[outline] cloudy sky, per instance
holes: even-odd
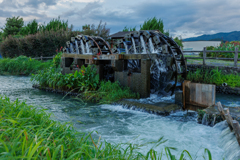
[[[59,16],[64,20],[68,20],[69,24],[73,24],[74,29],[80,29],[82,25],[89,24],[98,24],[100,20],[107,23],[107,27],[111,28],[111,34],[121,30],[126,26],[131,27],[137,27],[139,30],[139,26],[147,19],[155,16],[162,19],[164,23],[164,28],[170,31],[171,36],[181,36],[182,38],[193,37],[205,34],[211,34],[221,32],[240,31],[240,5],[239,0],[161,0],[0,0],[0,27],[4,26],[7,17],[18,16],[22,16],[25,22],[26,23],[36,18],[39,23],[44,22],[49,22],[52,18],[56,18]]]

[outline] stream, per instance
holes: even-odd
[[[134,110],[125,109],[120,105],[101,105],[90,103],[86,104],[78,100],[67,97],[63,99],[63,95],[47,92],[32,88],[32,83],[29,77],[13,76],[0,76],[0,93],[7,96],[12,100],[18,99],[27,103],[47,109],[47,112],[52,113],[52,119],[62,122],[72,122],[73,126],[80,132],[85,132],[98,131],[93,135],[98,138],[101,134],[101,138],[112,143],[122,143],[131,142],[137,144],[142,144],[148,142],[156,141],[162,136],[169,141],[154,148],[159,154],[167,146],[176,148],[179,150],[173,152],[179,159],[181,151],[185,149],[190,152],[194,159],[203,159],[204,148],[208,148],[210,150],[214,160],[219,160],[224,158],[228,160],[235,160],[239,155],[240,150],[235,137],[229,130],[224,121],[212,127],[203,125],[196,123],[197,115],[193,112],[188,116],[186,116],[186,112],[177,112],[165,117],[155,115]],[[217,101],[221,101],[224,105],[240,106],[240,99],[236,96],[232,96],[217,95]],[[169,97],[160,97],[152,94],[150,98],[137,100],[140,102],[148,101],[159,102],[173,102],[175,96]],[[139,149],[145,155],[153,145],[149,144]]]

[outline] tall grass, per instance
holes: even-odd
[[[220,86],[224,83],[228,83],[226,84],[230,87],[240,87],[240,75],[238,74],[223,74],[223,72],[217,68],[217,69],[208,70],[204,69],[197,69],[195,72],[191,71],[188,73],[187,80],[189,80],[193,82],[200,83],[215,84],[219,86]]]
[[[51,115],[46,113],[43,109],[38,109],[33,106],[28,105],[24,102],[20,102],[17,100],[14,102],[10,102],[10,99],[6,97],[0,97],[0,156],[0,160],[19,159],[38,159],[61,160],[65,159],[69,160],[76,159],[81,159],[86,160],[91,159],[98,160],[96,159],[108,160],[117,159],[122,160],[141,159],[145,160],[149,159],[154,160],[160,160],[165,158],[164,155],[170,160],[177,160],[176,156],[171,153],[172,148],[166,147],[164,152],[158,153],[153,149],[166,141],[161,138],[155,142],[149,142],[155,144],[145,156],[137,150],[141,147],[150,143],[138,145],[130,143],[122,144],[111,144],[107,142],[103,142],[100,137],[94,140],[90,133],[82,133],[78,132],[69,124],[62,124],[50,119]],[[184,150],[181,154],[179,160],[183,160],[187,158],[193,159],[188,151]],[[210,151],[206,149],[205,151],[209,160],[212,159]]]
[[[28,75],[32,73],[37,73],[38,71],[46,68],[49,67],[50,64],[52,64],[52,60],[45,62],[43,62],[36,60],[23,56],[19,56],[19,57],[11,59],[10,58],[6,58],[0,59],[0,74],[4,74],[21,75]]]

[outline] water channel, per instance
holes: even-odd
[[[178,112],[166,117],[159,116],[134,110],[125,109],[120,105],[109,105],[85,104],[78,100],[74,100],[69,97],[63,99],[62,95],[47,92],[32,88],[32,84],[29,77],[11,76],[0,76],[0,93],[7,96],[12,100],[18,99],[35,106],[41,106],[51,113],[53,119],[62,122],[72,122],[74,127],[81,132],[86,132],[97,131],[99,134],[94,136],[100,136],[108,142],[117,143],[124,142],[131,142],[136,144],[154,141],[157,141],[160,137],[164,136],[164,139],[168,139],[168,141],[154,149],[160,153],[165,146],[175,147],[179,150],[174,152],[179,158],[181,150],[187,149],[195,159],[203,159],[202,157],[204,150],[203,148],[208,148],[211,152],[213,156],[213,159],[218,160],[225,158],[229,160],[231,159],[235,159],[238,153],[240,151],[235,137],[228,129],[224,122],[219,123],[214,127],[205,126],[197,123],[196,118],[196,113],[186,117],[186,112]],[[218,95],[217,100],[223,102],[224,105],[240,106],[240,101],[238,97],[230,96]],[[151,95],[151,97],[147,99],[140,99],[139,102],[173,102],[174,97],[159,97],[155,95]],[[141,148],[140,151],[145,154],[153,145],[148,145]]]

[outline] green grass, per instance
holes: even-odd
[[[139,152],[139,148],[150,143],[142,144],[134,144],[130,143],[120,144],[111,144],[107,142],[102,142],[101,137],[94,139],[91,135],[91,133],[82,133],[78,132],[69,124],[62,124],[50,119],[50,115],[46,113],[44,109],[37,108],[20,101],[11,102],[7,97],[0,97],[0,156],[0,160],[19,159],[28,159],[26,160],[35,159],[58,160],[68,159],[69,160],[77,159],[88,160],[98,160],[96,159],[109,160],[116,159],[123,160],[140,159],[147,160],[145,159],[160,160],[166,157],[170,160],[174,160],[178,159],[171,151],[175,148],[170,147],[166,147],[165,150],[159,153],[153,149],[165,142],[162,137],[157,142],[149,142],[154,145],[145,156]],[[178,156],[179,160],[189,159],[193,159],[189,152],[185,150]],[[212,159],[211,152],[205,148],[205,155],[203,155],[204,159]]]
[[[223,74],[222,71],[217,68],[217,69],[210,70],[202,69],[198,69],[194,72],[191,71],[188,73],[187,80],[189,80],[193,82],[199,83],[214,84],[218,86],[220,86],[224,83],[228,83],[226,84],[230,87],[240,87],[240,75],[238,74]]]
[[[44,69],[48,67],[52,64],[52,60],[45,62],[43,62],[36,60],[23,56],[19,56],[19,57],[11,59],[10,58],[6,58],[0,59],[0,74],[20,75],[29,75],[33,73],[37,73],[37,71]]]

